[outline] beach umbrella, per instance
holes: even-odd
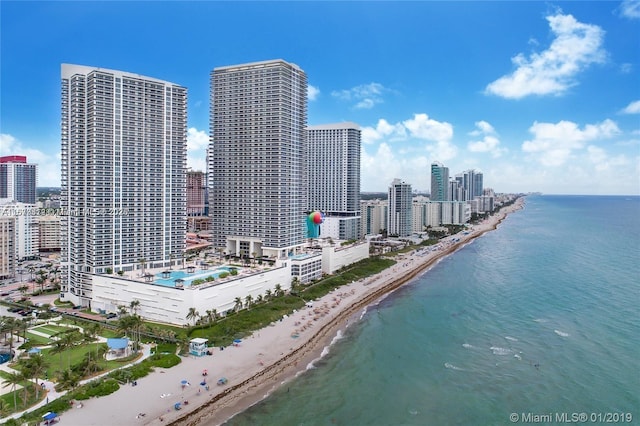
[[[189,384],[188,380],[184,379],[181,381],[181,385],[185,386],[189,385]]]
[[[235,339],[233,342],[237,344],[241,343],[243,341],[240,339]]]
[[[51,420],[52,420],[57,417],[57,414],[54,412],[48,412],[42,416],[44,420],[48,421]]]

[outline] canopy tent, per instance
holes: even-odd
[[[47,421],[52,420],[59,416],[54,412],[46,412],[42,417],[43,419]]]

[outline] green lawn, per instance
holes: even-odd
[[[51,378],[55,377],[57,371],[64,370],[79,363],[83,360],[85,354],[89,352],[96,352],[96,345],[107,345],[103,343],[91,343],[79,345],[67,349],[61,353],[52,353],[52,348],[47,348],[42,350],[42,355],[49,361],[49,365],[45,373]],[[106,362],[103,358],[99,363],[100,366],[104,366]]]
[[[46,334],[53,335],[62,332],[68,331],[72,328],[68,327],[55,325],[51,324],[47,324],[47,325],[38,326],[33,328],[33,330],[39,331]]]
[[[39,335],[33,334],[28,331],[25,333],[26,337],[32,345],[37,346],[41,346],[50,345],[52,342],[52,340]]]

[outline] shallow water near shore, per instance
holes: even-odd
[[[509,215],[496,231],[490,232],[433,266],[429,271],[371,307],[360,320],[343,331],[343,335],[311,369],[273,392],[268,398],[230,419],[227,425],[436,425],[509,424],[511,413],[545,415],[559,413],[631,413],[634,422],[640,422],[640,381],[638,357],[640,350],[640,290],[638,286],[640,250],[640,197],[530,196],[524,210]]]

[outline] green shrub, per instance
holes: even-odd
[[[108,395],[118,390],[120,386],[115,379],[106,379],[105,380],[101,380],[90,382],[83,386],[77,389],[74,393],[75,398],[79,400],[84,400],[88,399],[92,397],[98,397]]]

